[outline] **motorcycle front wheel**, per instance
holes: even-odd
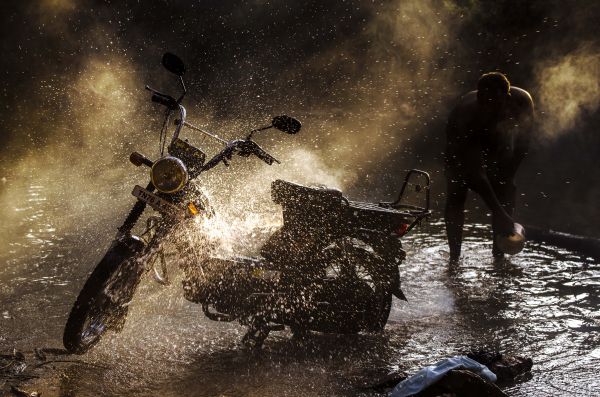
[[[87,280],[70,312],[63,334],[63,343],[68,352],[75,354],[83,354],[96,344],[108,329],[119,329],[123,325],[127,312],[127,305],[132,299],[145,268],[138,258],[145,245],[140,239],[134,236],[130,236],[114,241],[110,248],[91,274]]]

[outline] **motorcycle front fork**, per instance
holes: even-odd
[[[170,285],[170,280],[168,269],[168,262],[169,252],[165,253],[165,248],[162,243],[174,244],[179,257],[188,259],[179,261],[179,266],[184,272],[187,278],[190,271],[190,267],[200,272],[202,277],[205,277],[201,266],[202,260],[190,236],[182,229],[183,233],[179,234],[177,229],[187,226],[179,222],[170,222],[153,215],[147,221],[146,231],[140,236],[145,239],[147,243],[148,258],[147,263],[147,270],[152,272],[154,280],[163,285]]]

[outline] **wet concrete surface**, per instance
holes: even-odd
[[[409,302],[394,300],[390,318],[383,334],[343,336],[315,334],[303,341],[292,339],[289,332],[273,332],[260,352],[243,351],[238,344],[245,330],[237,324],[214,323],[203,316],[200,307],[184,300],[178,281],[165,288],[145,278],[134,300],[123,333],[107,335],[96,348],[83,356],[63,356],[48,353],[45,362],[34,354],[34,348],[61,347],[62,328],[72,304],[87,275],[108,246],[116,223],[81,222],[77,230],[63,227],[51,217],[52,204],[45,201],[42,186],[28,186],[28,197],[33,200],[20,206],[14,222],[0,226],[3,235],[0,272],[0,352],[24,351],[28,367],[18,374],[0,371],[1,391],[6,392],[11,384],[48,396],[356,396],[380,396],[360,386],[391,370],[414,372],[421,367],[474,346],[488,346],[508,353],[529,356],[534,362],[532,377],[504,390],[511,396],[593,396],[600,390],[600,382],[595,374],[600,363],[600,263],[560,248],[528,242],[524,252],[501,263],[492,261],[488,226],[471,224],[466,231],[464,259],[457,265],[449,267],[442,223],[428,223],[405,239],[407,258],[401,266],[402,285]]]

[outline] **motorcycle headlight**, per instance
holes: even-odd
[[[165,193],[173,193],[182,189],[188,181],[188,172],[183,162],[178,158],[170,156],[166,156],[154,162],[151,171],[151,181],[158,191]]]

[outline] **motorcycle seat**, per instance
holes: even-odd
[[[341,191],[337,189],[319,186],[306,186],[283,180],[276,180],[272,182],[271,191],[272,198],[275,203],[285,206],[307,205],[330,206],[338,206],[342,204],[344,200]]]

